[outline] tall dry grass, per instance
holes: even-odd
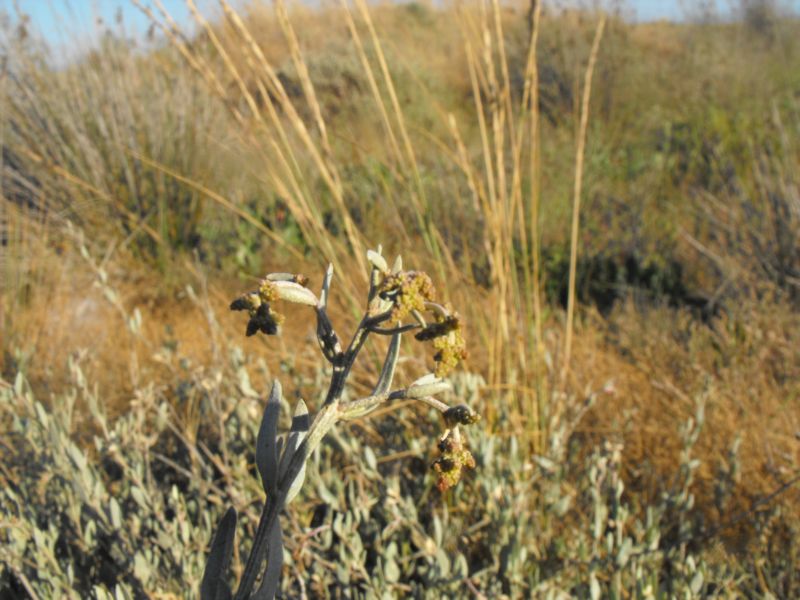
[[[146,11],[168,43],[145,57],[109,39],[102,51],[60,72],[20,51],[16,78],[3,79],[3,119],[4,213],[11,234],[6,266],[16,276],[14,304],[5,299],[8,339],[56,365],[61,350],[88,342],[75,334],[75,311],[58,319],[59,333],[45,327],[54,305],[39,289],[53,290],[59,308],[77,305],[96,274],[65,249],[71,242],[51,226],[71,220],[84,229],[129,306],[142,306],[145,323],[153,323],[152,348],[131,350],[142,365],[164,336],[162,322],[171,323],[174,339],[195,347],[198,361],[213,359],[214,349],[178,296],[159,292],[162,279],[147,266],[153,257],[176,281],[198,283],[208,273],[210,296],[221,304],[232,274],[258,275],[259,261],[224,264],[219,254],[236,253],[254,237],[270,240],[242,250],[309,272],[330,260],[345,293],[363,284],[363,250],[378,243],[431,271],[449,292],[446,300],[464,308],[474,350],[470,368],[486,376],[480,408],[497,435],[521,436],[535,455],[567,453],[577,441],[621,438],[630,446],[629,489],[656,495],[659,475],[673,467],[680,446],[676,428],[693,410],[696,396],[710,396],[708,466],[721,461],[738,433],[747,452],[747,485],[758,493],[773,489],[793,461],[776,461],[775,453],[792,456],[793,418],[758,420],[763,409],[777,415],[794,392],[793,311],[782,295],[795,274],[769,279],[792,254],[771,245],[771,231],[750,218],[752,204],[759,206],[765,222],[788,224],[797,188],[789,174],[798,152],[792,145],[796,107],[777,107],[786,141],[780,160],[752,139],[754,170],[737,162],[747,141],[736,129],[735,94],[722,98],[704,113],[694,107],[708,101],[707,80],[693,76],[703,47],[720,63],[708,76],[734,87],[792,88],[781,68],[743,70],[732,60],[723,60],[733,47],[725,35],[702,37],[693,27],[636,27],[589,13],[546,14],[538,2],[530,16],[494,1],[443,9],[378,7],[344,3],[318,12],[277,2],[272,10],[255,4],[240,16],[223,0],[224,20],[212,23],[190,2],[199,35],[191,38],[163,11]],[[634,250],[658,256],[663,244],[686,264],[704,264],[691,273],[698,284],[734,280],[757,271],[740,311],[707,327],[684,311],[659,307],[643,316],[622,301],[607,321],[581,300],[581,256],[602,251],[598,238],[619,237],[622,248],[630,234]],[[568,249],[565,313],[548,290],[558,283],[553,248]],[[758,202],[727,204],[739,192],[723,178],[729,161],[752,187]],[[111,380],[132,361],[127,351],[110,367],[103,349],[96,358]],[[772,258],[753,262],[735,235],[745,225],[755,228],[746,245]],[[652,78],[676,87],[675,97],[661,99],[645,85]],[[767,62],[771,50],[757,45],[741,50]],[[119,394],[119,402],[146,376],[140,371]],[[114,317],[104,309],[89,337]],[[794,56],[792,42],[778,39],[784,55]],[[697,196],[698,210],[674,198]],[[677,98],[695,111],[669,110]],[[707,467],[706,491],[713,490],[713,466]],[[759,304],[774,292],[778,307]],[[415,48],[402,36],[419,36]],[[784,203],[769,203],[779,191]],[[422,369],[421,359],[404,367]]]
[[[471,253],[480,253],[488,265],[486,302],[498,308],[496,324],[474,316],[471,320],[481,339],[480,359],[487,367],[489,389],[522,416],[534,450],[545,451],[550,422],[565,410],[552,405],[555,397],[546,382],[543,354],[538,205],[539,153],[537,43],[541,18],[541,5],[533,12],[523,73],[522,96],[514,98],[505,43],[507,21],[514,17],[497,2],[461,6],[454,11],[458,19],[480,143],[479,157],[469,157],[463,138],[475,124],[463,124],[447,107],[438,106],[439,130],[449,135],[414,139],[401,103],[373,13],[360,1],[353,8],[346,4],[326,10],[326,20],[343,22],[368,89],[367,96],[386,139],[385,157],[397,190],[384,200],[385,208],[375,217],[398,228],[397,239],[407,243],[419,240],[439,276],[456,277],[463,287],[455,287],[463,300],[477,287]],[[243,134],[246,142],[262,159],[268,185],[285,200],[305,239],[313,241],[321,259],[328,260],[346,277],[363,272],[360,256],[371,241],[354,222],[353,211],[364,204],[345,185],[332,149],[331,134],[301,47],[301,38],[283,1],[275,4],[275,12],[254,12],[248,24],[224,1],[225,24],[212,27],[190,2],[193,15],[218,59],[219,71],[209,64],[203,49],[182,43],[183,37],[165,11],[158,15],[144,9],[174,45],[186,62],[230,109],[236,122],[252,124]],[[470,209],[484,225],[475,239],[457,246],[448,244],[429,197],[415,143],[443,147],[461,182],[453,182],[468,195],[450,199],[455,210]],[[251,28],[281,32],[300,90],[291,96],[278,74],[279,68],[259,44]],[[341,221],[344,236],[331,237],[322,217],[330,207]],[[584,109],[587,115],[591,72],[599,50],[599,35],[590,55]],[[580,199],[582,148],[578,149],[575,202]],[[568,363],[573,309],[570,303],[564,364]],[[494,421],[495,402],[485,406],[490,422]],[[234,105],[229,97],[232,85],[242,102]],[[587,119],[583,118],[579,140],[585,139]],[[322,190],[308,186],[310,180],[319,180]],[[294,12],[302,24],[303,10]],[[573,249],[579,244],[574,230]]]

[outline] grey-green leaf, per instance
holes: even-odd
[[[277,426],[280,414],[281,384],[276,380],[273,385],[265,410],[257,438],[256,451],[256,463],[265,491],[269,494],[274,493],[277,488],[278,475]]]
[[[286,497],[285,504],[288,505],[297,495],[302,487],[305,478],[306,468],[306,463],[303,464],[300,470],[292,483],[289,487]]]
[[[279,521],[277,519],[270,533],[268,541],[268,553],[266,570],[260,586],[256,593],[252,595],[252,600],[272,600],[275,596],[279,587],[280,578],[283,561],[283,555],[282,534]]]
[[[279,472],[279,478],[282,479],[288,470],[291,461],[293,456],[305,437],[310,425],[310,417],[305,402],[301,399],[296,406],[294,415],[292,421],[291,430],[285,445],[285,449],[280,461]]]
[[[390,389],[394,375],[399,356],[399,352],[401,343],[401,334],[395,333],[392,337],[382,369],[377,384],[371,395],[376,395],[384,393]]]
[[[325,275],[319,300],[319,307],[324,309],[327,305],[327,302],[331,283],[334,271],[332,264],[329,264]]]
[[[227,570],[231,559],[237,516],[235,509],[231,506],[221,519],[212,542],[200,590],[200,600],[229,600],[231,596],[231,591],[225,580]]]

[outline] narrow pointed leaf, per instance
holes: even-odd
[[[231,592],[225,580],[228,567],[231,559],[237,516],[235,509],[231,506],[221,519],[212,542],[200,590],[200,600],[228,600],[231,596]]]
[[[256,463],[266,493],[273,493],[277,489],[278,471],[277,436],[277,428],[280,412],[281,386],[279,381],[275,380],[265,409],[257,439],[256,450]]]
[[[287,505],[292,502],[302,488],[304,482],[306,471],[306,463],[304,462],[299,472],[292,483],[288,490],[285,502],[286,506]]]
[[[296,406],[294,415],[292,421],[291,430],[288,436],[283,454],[280,461],[279,472],[279,480],[284,477],[294,454],[304,439],[310,425],[310,419],[307,407],[304,401],[301,399]]]
[[[398,360],[401,341],[401,334],[397,333],[392,336],[391,340],[378,382],[371,395],[376,395],[384,393],[390,389]]]
[[[319,305],[322,309],[326,307],[331,283],[334,271],[332,264],[329,264],[328,268],[327,268],[319,300]]]
[[[305,433],[309,430],[310,420],[309,412],[304,400],[300,399],[296,406],[292,421],[291,428],[291,433],[301,433],[305,438]]]
[[[371,250],[367,250],[367,258],[371,265],[376,269],[382,273],[387,273],[389,269],[388,270],[388,265],[384,257],[378,252]]]
[[[266,570],[260,586],[256,593],[250,598],[253,600],[272,600],[276,595],[279,588],[281,574],[283,562],[283,553],[282,534],[279,521],[276,521],[270,533],[268,541],[268,553]]]
[[[395,260],[392,269],[392,274],[396,274],[401,272],[403,268],[403,263],[402,258],[399,254]]]

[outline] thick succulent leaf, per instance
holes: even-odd
[[[300,399],[295,408],[290,431],[286,444],[286,448],[282,457],[279,471],[282,478],[292,456],[303,440],[310,427],[310,418],[307,407],[304,401]]]
[[[268,543],[267,567],[260,586],[256,593],[251,596],[251,600],[272,600],[276,596],[279,586],[283,562],[283,553],[282,534],[279,520],[276,521],[270,533]]]
[[[425,396],[432,396],[436,394],[451,390],[452,386],[449,382],[440,378],[433,374],[429,374],[413,382],[407,390],[406,394],[408,398],[419,398]]]
[[[292,502],[302,488],[304,482],[306,471],[306,463],[303,463],[302,467],[289,488],[286,498],[285,503],[287,505]]]
[[[378,252],[371,250],[367,250],[367,258],[371,265],[376,269],[382,273],[388,273],[389,268],[385,258]]]
[[[390,389],[398,360],[401,341],[401,334],[397,333],[392,336],[380,376],[372,395],[376,395],[384,393]]]
[[[200,600],[228,600],[231,596],[231,591],[225,580],[232,553],[237,517],[236,510],[232,506],[221,519],[212,542],[200,590]]]
[[[256,451],[256,464],[266,493],[274,493],[277,487],[278,475],[277,428],[280,412],[280,403],[282,391],[280,383],[276,380],[273,385],[269,398],[267,402],[257,438]]]
[[[392,268],[392,274],[396,274],[401,272],[403,268],[403,263],[402,258],[399,254],[396,258]]]
[[[301,398],[296,407],[292,422],[291,430],[288,436],[283,454],[280,461],[279,472],[279,480],[283,479],[287,472],[293,456],[307,434],[310,424],[310,417],[305,403]],[[297,473],[299,478],[302,473]]]
[[[309,412],[304,400],[300,399],[295,408],[291,426],[291,432],[299,434],[302,440],[309,429],[310,423],[310,417]]]
[[[277,281],[275,285],[279,298],[285,301],[316,307],[318,306],[318,301],[314,293],[305,287],[297,283],[290,281]]]

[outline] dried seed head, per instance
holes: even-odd
[[[454,486],[460,481],[463,469],[474,469],[476,465],[474,458],[470,452],[458,441],[448,434],[444,439],[440,440],[438,445],[442,455],[431,465],[433,470],[438,474],[437,483],[437,487],[442,493]]]

